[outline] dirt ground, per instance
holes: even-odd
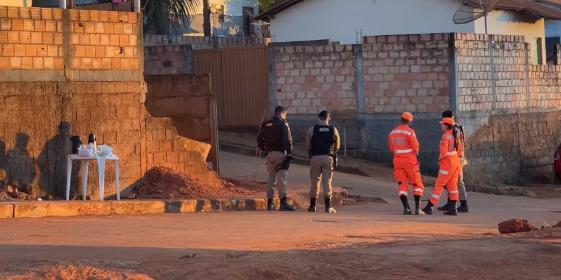
[[[346,241],[335,242],[331,241],[296,244],[285,249],[269,250],[233,250],[187,249],[86,247],[74,246],[59,248],[38,247],[33,249],[43,251],[56,249],[59,260],[39,257],[24,259],[13,258],[9,266],[0,261],[0,279],[295,279],[559,279],[561,273],[561,229],[551,229],[531,233],[502,236],[486,233],[470,236],[422,236],[414,235],[397,237],[378,235],[345,235]],[[61,258],[65,251],[73,260]]]
[[[346,189],[351,196],[382,199],[385,203],[366,199],[356,204],[337,208],[338,214],[309,213],[302,209],[294,213],[273,212],[237,212],[130,216],[58,218],[0,220],[0,279],[281,279],[561,279],[561,232],[559,228],[514,235],[498,235],[497,224],[507,219],[522,218],[539,227],[557,224],[561,219],[561,198],[542,199],[469,193],[470,213],[454,217],[444,216],[438,213],[433,216],[402,216],[395,183],[354,175],[336,173],[335,185]],[[250,158],[232,154],[225,154],[221,157],[223,173],[228,177],[264,181],[262,165],[256,177],[255,171],[257,163]],[[289,195],[305,194],[309,187],[309,172],[306,166],[293,165],[289,175]],[[429,197],[432,190],[427,188],[424,200]]]

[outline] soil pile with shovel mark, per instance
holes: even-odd
[[[134,273],[124,273],[102,269],[90,266],[80,265],[70,265],[56,264],[56,265],[40,267],[22,275],[13,276],[9,276],[5,279],[14,280],[72,280],[93,279],[116,280],[153,280],[153,278],[142,274]]]
[[[232,183],[220,179],[217,183],[202,182],[194,179],[185,174],[178,173],[172,169],[164,167],[156,167],[149,170],[142,179],[140,185],[135,188],[134,192],[135,198],[146,199],[230,199],[238,197],[247,197],[255,194],[255,192],[238,186]]]

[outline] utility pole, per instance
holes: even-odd
[[[210,19],[211,13],[210,9],[209,0],[203,0],[203,15],[204,23],[203,21],[204,36],[211,36],[211,21]]]

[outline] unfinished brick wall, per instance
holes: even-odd
[[[413,112],[440,112],[449,108],[449,90],[448,86],[449,76],[448,46],[449,34],[425,34],[421,35],[378,36],[366,37],[363,46],[366,113],[392,113],[408,111]]]
[[[355,71],[352,45],[327,44],[329,45],[318,44],[320,45],[292,46],[282,46],[274,47],[274,59],[276,90],[276,97],[279,103],[288,107],[289,113],[294,114],[316,114],[321,110],[326,109],[337,111],[358,111],[358,103],[354,87],[355,81]]]
[[[96,132],[99,144],[110,144],[121,160],[121,183],[126,192],[140,179],[148,168],[163,165],[187,172],[197,179],[217,180],[216,174],[207,170],[205,160],[211,145],[180,137],[170,119],[155,119],[148,114],[144,104],[146,91],[142,73],[143,61],[141,33],[138,26],[139,16],[134,13],[67,10],[43,8],[0,7],[0,105],[3,109],[0,113],[0,167],[6,170],[10,179],[19,184],[32,185],[35,193],[61,196],[64,190],[66,170],[66,157],[70,150],[70,135],[80,135],[84,141],[90,132]],[[113,165],[109,163],[106,195],[115,194]],[[97,195],[96,166],[91,169],[90,191]]]
[[[180,136],[187,137],[199,141],[207,143],[211,143],[213,147],[207,160],[213,163],[214,167],[218,166],[217,139],[217,126],[215,117],[216,111],[216,103],[214,95],[211,91],[209,74],[199,74],[195,75],[187,74],[181,75],[146,75],[147,93],[146,106],[150,114],[155,117],[162,117],[171,118],[173,124]]]
[[[182,74],[189,74],[193,73],[193,57],[191,47],[188,45],[179,45],[175,46],[148,46],[144,47],[145,62],[144,71],[145,75]]]

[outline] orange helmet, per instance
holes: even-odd
[[[413,121],[413,114],[412,114],[409,112],[404,112],[401,116],[401,118],[410,122]]]
[[[452,126],[456,124],[453,118],[443,118],[440,122],[440,124],[444,124],[447,125]]]

